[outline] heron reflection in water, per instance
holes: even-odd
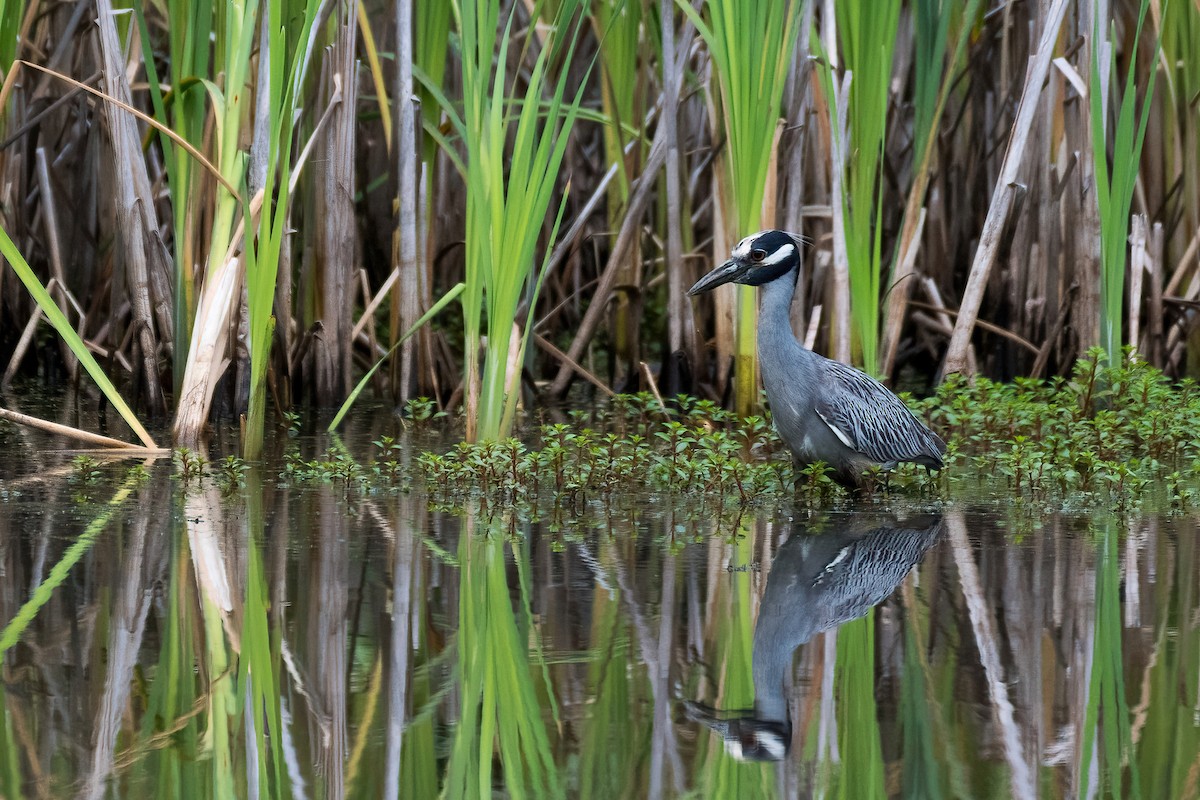
[[[791,745],[792,726],[786,688],[795,650],[818,634],[865,615],[870,608],[886,599],[943,534],[940,513],[900,520],[876,515],[856,515],[840,520],[833,520],[815,528],[797,525],[772,562],[754,631],[752,657],[755,696],[754,709],[743,711],[719,711],[691,701],[684,701],[686,717],[706,724],[723,737],[726,750],[736,759],[750,761],[776,761],[785,758]]]

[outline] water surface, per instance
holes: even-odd
[[[546,499],[533,514],[506,506],[431,509],[418,479],[366,488],[353,477],[285,477],[280,459],[242,476],[185,481],[172,460],[103,462],[81,470],[62,439],[0,429],[0,676],[0,797],[571,797],[1068,797],[1091,796],[1195,797],[1200,776],[1200,573],[1195,516],[1037,515],[991,501],[935,507],[904,499],[824,510],[789,504],[717,513],[695,498],[662,496],[578,499],[566,510]],[[304,436],[281,445],[311,459],[337,442]],[[340,442],[365,462],[377,431],[361,430]]]

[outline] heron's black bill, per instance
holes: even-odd
[[[715,269],[696,282],[688,291],[688,296],[694,296],[738,279],[743,273],[741,266],[731,259]]]

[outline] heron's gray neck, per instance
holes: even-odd
[[[769,400],[772,404],[782,401],[787,401],[798,407],[810,400],[815,388],[812,371],[817,357],[798,341],[791,328],[790,309],[795,290],[796,269],[786,275],[760,287],[760,303],[758,323],[758,352],[761,369]],[[787,396],[777,396],[781,390]]]
[[[758,611],[759,618],[755,626],[754,639],[754,714],[761,720],[784,721],[788,719],[787,702],[787,677],[792,671],[792,657],[799,643],[797,639],[806,638],[804,633],[793,632],[796,609],[771,606],[764,602]]]
[[[790,309],[795,290],[796,269],[794,269],[785,275],[760,287],[760,303],[758,323],[759,343],[760,352],[765,356],[769,354],[779,354],[796,350],[804,350],[805,355],[811,355],[810,351],[805,350],[792,331],[790,316]]]
[[[785,721],[789,719],[789,713],[786,692],[787,677],[791,669],[795,644],[782,630],[774,630],[771,624],[760,630],[756,627],[753,645],[753,679],[755,691],[754,707],[756,718],[772,721]]]
[[[762,286],[760,290],[760,303],[759,322],[760,330],[763,335],[783,335],[794,340],[791,330],[790,317],[790,309],[795,290],[796,271],[794,269],[785,275]]]

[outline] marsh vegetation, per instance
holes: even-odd
[[[339,406],[373,364],[364,395],[398,403],[423,395],[451,413],[465,408],[469,439],[502,439],[541,398],[655,391],[712,399],[744,416],[761,413],[754,366],[753,291],[723,290],[693,306],[683,291],[749,230],[775,226],[809,236],[793,322],[803,341],[894,383],[930,390],[942,376],[982,374],[997,380],[1064,375],[1094,345],[1115,361],[1125,344],[1172,377],[1187,375],[1200,281],[1200,183],[1197,179],[1200,12],[1192,2],[886,3],[868,14],[860,2],[683,3],[630,0],[360,4],[259,0],[230,4],[39,5],[11,1],[0,6],[4,182],[0,333],[5,385],[34,374],[49,382],[91,375],[143,444],[151,443],[142,422],[172,417],[172,440],[196,449],[210,420],[247,418],[243,456],[256,457],[266,425],[299,406]]]
[[[1198,555],[1200,364],[1200,5],[1190,0],[830,0],[521,0],[0,2],[0,786],[0,797],[796,797],[1189,797],[1197,795]],[[773,429],[756,373],[753,289],[728,286],[694,302],[685,291],[744,235],[768,227],[808,237],[790,322],[802,343],[881,378],[948,444],[945,470],[873,473],[850,495],[818,463],[797,471]],[[769,651],[784,678],[790,746],[777,766],[739,761],[726,750],[734,719],[780,706],[755,659]],[[790,569],[832,577],[839,563],[862,591],[848,614],[818,592],[779,594]],[[890,546],[899,531],[923,530],[917,550]]]

